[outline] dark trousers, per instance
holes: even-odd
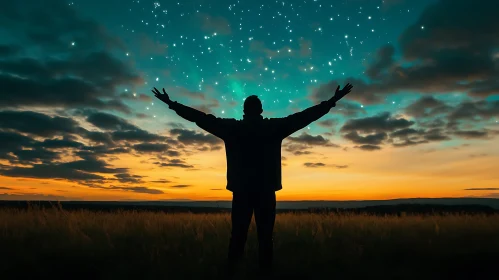
[[[249,227],[254,211],[259,245],[259,262],[260,268],[266,270],[271,269],[273,257],[273,230],[276,214],[276,196],[274,191],[266,192],[233,192],[232,209],[231,218],[232,222],[232,226],[228,257],[229,264],[234,264],[240,261],[244,254],[244,250]]]

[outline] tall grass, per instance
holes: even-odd
[[[42,209],[32,208],[28,210],[0,209],[0,279],[25,279],[45,276],[62,279],[176,279],[219,279],[225,259],[231,227],[229,214],[195,214],[183,213],[171,214],[152,212],[122,211],[110,213],[81,210],[68,212],[61,209]],[[384,217],[353,214],[298,214],[286,213],[277,215],[274,233],[276,273],[278,279],[312,278],[321,279],[349,279],[369,277],[388,279],[446,279],[450,274],[455,277],[493,272],[496,263],[499,259],[499,215],[389,216]],[[247,260],[241,270],[241,279],[249,279],[255,275],[257,251],[256,227],[253,221],[250,227],[246,253]]]

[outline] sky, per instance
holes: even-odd
[[[173,100],[219,117],[241,119],[244,98],[257,94],[263,102],[264,118],[281,117],[298,112],[332,97],[338,85],[353,84],[353,90],[322,118],[285,139],[282,146],[283,189],[277,192],[277,200],[361,200],[426,197],[499,197],[498,147],[499,123],[499,19],[495,14],[499,4],[492,0],[386,0],[214,1],[196,0],[184,1],[50,0],[44,1],[21,0],[4,3],[0,12],[0,199],[59,200],[230,200],[232,196],[226,189],[226,162],[223,141],[178,116],[152,94],[152,87],[164,88]]]

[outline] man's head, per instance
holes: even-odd
[[[259,98],[255,95],[250,95],[252,96],[247,97],[244,102],[244,114],[247,115],[258,115],[262,114],[263,111],[262,104]]]

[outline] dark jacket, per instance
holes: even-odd
[[[305,127],[327,114],[334,104],[327,100],[302,111],[283,118],[264,118],[260,115],[256,117],[244,116],[243,120],[239,120],[227,118],[218,118],[211,114],[207,114],[174,101],[168,107],[187,120],[196,123],[199,127],[223,140],[225,144],[227,165],[227,184],[226,189],[230,191],[261,191],[270,190],[277,191],[282,189],[281,154],[281,144],[284,138]]]

